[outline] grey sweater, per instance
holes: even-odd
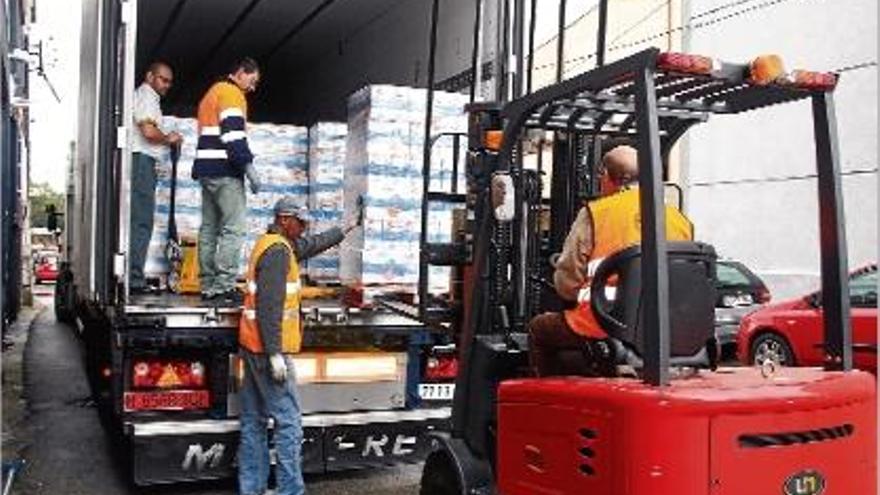
[[[281,353],[281,326],[284,301],[286,293],[287,274],[289,270],[290,257],[285,246],[278,244],[267,249],[259,259],[256,269],[257,286],[256,315],[264,350],[267,355]],[[292,245],[297,261],[302,261],[318,254],[340,243],[345,238],[342,230],[337,227],[309,237],[302,237],[293,241]],[[280,233],[274,225],[269,228],[269,233]]]

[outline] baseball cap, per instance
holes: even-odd
[[[294,216],[303,222],[307,223],[312,221],[312,216],[308,208],[304,206],[294,198],[291,196],[285,196],[276,201],[273,211],[276,216]]]

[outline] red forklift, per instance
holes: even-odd
[[[480,494],[701,495],[777,494],[781,495],[866,494],[876,493],[876,387],[873,375],[853,370],[844,217],[833,98],[837,75],[799,71],[765,77],[749,65],[722,63],[705,57],[661,52],[652,48],[502,104],[470,104],[467,162],[468,257],[462,328],[457,337],[460,361],[454,396],[451,432],[435,434],[420,486],[422,495]],[[687,130],[717,114],[731,116],[803,99],[812,102],[818,189],[825,360],[824,368],[782,368],[771,361],[763,367],[718,367],[713,327],[716,255],[713,247],[701,242],[672,242],[665,240],[665,182],[670,151]],[[609,145],[625,142],[638,148],[642,243],[603,260],[591,282],[592,309],[610,337],[602,345],[571,349],[568,358],[594,360],[597,351],[610,364],[586,376],[532,377],[527,360],[527,324],[534,315],[564,307],[548,281],[551,255],[559,250],[576,211],[597,191],[596,159]],[[547,175],[541,165],[529,166],[526,154],[540,151],[551,132],[553,152],[549,201],[541,193]],[[505,189],[505,202],[493,203],[492,190]],[[617,297],[604,297],[610,279],[615,279]]]

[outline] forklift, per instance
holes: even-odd
[[[800,495],[876,493],[876,378],[853,369],[843,202],[833,97],[837,74],[800,71],[767,75],[762,64],[727,64],[706,57],[666,52],[651,48],[502,104],[471,103],[466,156],[468,235],[463,247],[466,269],[461,328],[456,337],[460,361],[453,403],[451,431],[435,433],[420,483],[422,495],[483,494],[698,495],[767,494]],[[818,190],[825,361],[824,368],[784,368],[771,361],[761,367],[718,367],[713,329],[715,250],[705,243],[665,240],[665,183],[670,151],[687,130],[715,115],[735,115],[805,99],[812,103]],[[603,356],[613,364],[597,374],[534,378],[528,365],[528,322],[534,315],[563,306],[548,280],[552,255],[559,250],[573,217],[595,189],[597,158],[607,143],[629,142],[638,149],[642,242],[604,259],[591,280],[591,308],[608,336]],[[550,199],[543,198],[544,171],[527,165],[526,152],[554,132]],[[603,295],[610,284],[616,284],[616,298]],[[574,357],[588,358],[584,349],[570,349]],[[430,245],[422,256],[432,261]]]

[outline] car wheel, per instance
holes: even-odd
[[[751,348],[751,362],[757,366],[762,366],[766,361],[771,360],[782,366],[795,366],[795,361],[794,354],[789,343],[783,336],[773,333],[765,333],[758,336],[753,342]]]

